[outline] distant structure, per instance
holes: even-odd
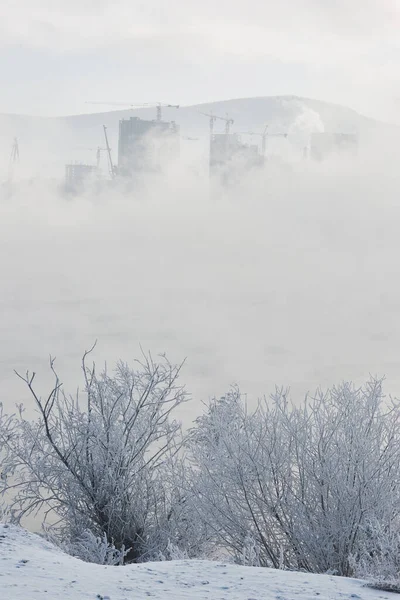
[[[240,136],[234,133],[223,133],[221,134],[212,134],[210,141],[210,160],[209,165],[211,178],[219,178],[221,182],[226,184],[233,183],[243,173],[264,164],[264,158],[260,153],[258,145],[247,145],[242,142]]]
[[[13,178],[16,164],[19,162],[20,155],[19,154],[19,148],[18,139],[15,137],[13,141],[10,157],[9,163],[9,167],[8,180],[11,182]]]
[[[105,139],[107,156],[108,160],[108,165],[109,173],[112,181],[116,176],[117,174],[117,169],[113,163],[111,152],[111,149],[109,143],[107,132],[107,128],[104,124],[103,126],[103,130]],[[97,165],[98,168],[99,163],[99,159]]]
[[[238,181],[244,173],[256,167],[260,167],[265,164],[266,146],[266,141],[268,136],[279,137],[287,137],[287,133],[269,133],[267,124],[261,132],[246,131],[242,134],[253,136],[261,136],[261,150],[257,144],[244,144],[239,134],[231,132],[230,128],[234,124],[234,120],[227,115],[226,117],[217,116],[212,113],[205,113],[201,112],[201,114],[209,118],[210,144],[209,167],[210,177],[214,179],[217,177],[223,184],[230,184]],[[225,129],[224,133],[214,134],[214,124],[217,119],[221,120],[225,122]]]
[[[321,161],[333,155],[347,153],[352,155],[356,154],[358,146],[358,137],[356,134],[342,133],[316,132],[311,135],[311,139],[309,155],[313,160]]]
[[[98,172],[97,168],[95,166],[83,164],[67,164],[65,168],[65,187],[68,192],[77,192],[82,191],[90,178]]]
[[[175,122],[168,122],[157,120],[148,121],[135,117],[129,119],[122,119],[119,124],[118,165],[118,175],[131,178],[142,173],[151,172],[159,172],[165,162],[179,156],[180,146],[180,128]]]
[[[264,128],[263,132],[261,133],[254,132],[250,132],[250,135],[257,135],[261,136],[262,140],[262,149],[261,151],[263,156],[266,156],[267,146],[267,139],[272,138],[270,137],[277,138],[283,138],[287,139],[288,137],[288,133],[274,132],[276,133],[270,132],[268,131],[269,125],[267,124]]]
[[[266,153],[267,147],[267,139],[271,137],[276,138],[287,138],[289,134],[285,133],[272,133],[268,131],[270,125],[266,124],[262,132],[246,131],[240,132],[241,135],[257,136],[261,136],[261,156],[266,157],[267,151]]]
[[[225,134],[229,135],[230,131],[230,127],[234,124],[234,120],[227,116],[228,117],[222,117],[212,114],[214,113],[208,113],[200,112],[198,113],[208,117],[209,117],[209,119],[210,138],[213,138],[212,137],[214,133],[214,124],[217,119],[221,120],[225,122]]]
[[[85,103],[87,104],[106,105],[110,106],[127,107],[131,109],[148,108],[156,108],[157,113],[157,120],[162,122],[162,112],[163,108],[172,108],[179,109],[180,105],[164,103],[160,102],[152,103],[132,103],[110,102],[103,102],[95,101],[97,102],[90,101]]]
[[[13,143],[11,151],[10,159],[10,163],[14,164],[14,163],[18,162],[19,158],[19,147],[18,140],[15,136]]]

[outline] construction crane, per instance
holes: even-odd
[[[212,114],[201,112],[198,113],[205,116],[208,116],[210,120],[209,123],[210,133],[210,137],[212,137],[214,129],[214,124],[217,118],[216,116],[211,113]]]
[[[178,105],[164,104],[160,103],[156,103],[157,115],[157,121],[161,121],[162,119],[162,108],[173,108],[178,109],[181,107]]]
[[[212,136],[213,135],[214,127],[215,120],[217,119],[225,121],[225,134],[229,136],[230,130],[230,126],[234,124],[234,120],[228,117],[227,118],[218,116],[213,114],[214,113],[206,113],[199,111],[199,113],[205,116],[209,117],[210,121],[209,120],[210,126],[210,136]]]
[[[107,151],[107,148],[103,148],[99,146],[96,148],[92,148],[79,146],[76,148],[79,148],[91,151],[96,151],[96,168],[99,169],[101,160],[101,153]]]
[[[156,107],[157,113],[157,121],[162,121],[162,108],[174,108],[179,109],[180,105],[167,104],[159,102],[153,103],[146,103],[142,104],[130,103],[108,102],[91,102],[93,101],[84,103],[89,104],[115,106],[123,106],[128,107],[132,109],[143,108],[152,108]]]
[[[112,180],[113,178],[114,180],[116,173],[116,169],[112,162],[111,149],[109,145],[108,137],[107,132],[107,127],[103,124],[103,129],[105,138],[107,155],[108,156],[109,172]],[[100,155],[100,147],[98,151]]]
[[[108,150],[109,149],[105,148],[98,147],[96,151],[96,168],[99,169],[101,160],[101,154],[104,150],[105,151],[107,152]]]
[[[266,150],[266,143],[267,137],[283,137],[287,138],[288,134],[286,133],[268,133],[268,125],[266,125],[262,133],[258,132],[248,131],[240,132],[241,134],[250,135],[256,135],[261,136],[262,140],[262,156],[265,156]]]
[[[19,149],[18,140],[15,136],[13,143],[11,151],[10,160],[10,165],[15,163],[18,162],[19,158]]]
[[[9,180],[12,180],[13,174],[14,169],[15,165],[19,160],[20,155],[19,154],[19,150],[18,139],[15,137],[12,145],[9,163]]]

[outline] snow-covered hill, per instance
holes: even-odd
[[[95,600],[100,598],[114,600],[141,600],[148,597],[158,600],[278,600],[367,600],[396,598],[396,595],[372,590],[365,587],[361,581],[322,575],[315,575],[239,566],[214,562],[193,560],[151,563],[121,567],[101,566],[86,563],[65,554],[40,537],[14,526],[0,525],[0,599],[8,600]]]

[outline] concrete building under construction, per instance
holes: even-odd
[[[65,168],[65,187],[67,191],[72,192],[77,192],[82,190],[91,178],[92,178],[97,174],[98,170],[95,166],[84,164],[77,163],[73,164],[67,164]]]
[[[118,167],[118,176],[132,177],[144,173],[159,172],[170,161],[178,157],[180,146],[179,126],[175,123],[158,120],[147,121],[134,117],[119,121]]]
[[[258,145],[247,145],[242,142],[240,136],[234,133],[212,134],[210,141],[210,176],[219,178],[224,183],[228,183],[236,180],[242,174],[256,167],[264,165],[264,158],[260,153]]]

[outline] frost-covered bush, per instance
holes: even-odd
[[[185,437],[173,415],[188,395],[178,383],[180,368],[170,365],[164,357],[157,364],[147,355],[134,370],[120,362],[113,373],[86,367],[86,354],[83,361],[84,392],[74,396],[65,395],[51,362],[56,384],[44,400],[34,390],[34,374],[22,377],[36,402],[37,419],[27,419],[22,406],[16,416],[0,415],[1,482],[8,497],[8,512],[16,521],[41,509],[51,517],[50,536],[81,559],[107,564],[223,555],[241,564],[369,577],[373,582],[397,583],[400,563],[400,403],[384,397],[380,380],[371,379],[360,389],[347,382],[293,404],[284,389],[277,389],[270,399],[262,399],[252,411],[236,387],[223,397],[212,401]]]
[[[155,560],[165,561],[180,560],[185,560],[190,558],[187,552],[181,549],[170,541],[168,541],[167,545],[164,551],[159,551],[155,557]]]
[[[101,537],[97,537],[89,530],[82,532],[81,536],[72,542],[63,544],[63,548],[67,553],[87,562],[103,565],[119,565],[123,564],[126,555],[129,549],[116,549],[114,545],[108,541],[106,533]]]
[[[355,576],[367,580],[371,586],[381,589],[392,591],[400,591],[400,524],[398,520],[389,524],[385,524],[376,520],[366,525],[363,539],[363,543],[357,555],[353,555],[350,560]]]
[[[366,526],[374,520],[386,527],[400,516],[399,478],[400,474],[400,408],[397,402],[384,400],[381,381],[371,380],[360,390],[346,383],[293,405],[284,390],[278,389],[269,401],[263,400],[253,412],[249,411],[237,388],[221,399],[211,402],[206,413],[197,420],[192,439],[192,460],[194,468],[194,486],[198,494],[198,505],[204,521],[210,524],[216,543],[228,549],[238,562],[248,560],[250,538],[260,565],[351,575],[354,569],[350,557],[358,555],[365,544]]]
[[[243,547],[241,561],[238,556],[236,558],[237,562],[241,562],[245,566],[260,566],[260,550],[259,545],[252,535],[245,536],[243,543]]]
[[[172,366],[163,356],[157,364],[150,356],[144,356],[134,371],[121,361],[111,375],[106,369],[98,374],[94,366],[88,368],[85,355],[83,360],[84,392],[74,396],[66,395],[51,362],[56,384],[46,398],[40,397],[34,388],[34,374],[22,377],[34,398],[38,415],[35,421],[26,418],[22,406],[17,417],[12,417],[0,431],[0,442],[6,450],[2,473],[15,495],[10,502],[10,509],[16,521],[40,509],[52,516],[52,535],[82,555],[116,556],[104,540],[111,540],[117,552],[126,553],[125,562],[145,561],[157,551],[163,551],[170,540],[179,547],[186,547],[186,540],[181,533],[187,526],[179,521],[185,516],[183,491],[177,475],[184,472],[180,453],[183,441],[180,423],[174,419],[175,409],[189,398],[178,382],[180,367]]]

